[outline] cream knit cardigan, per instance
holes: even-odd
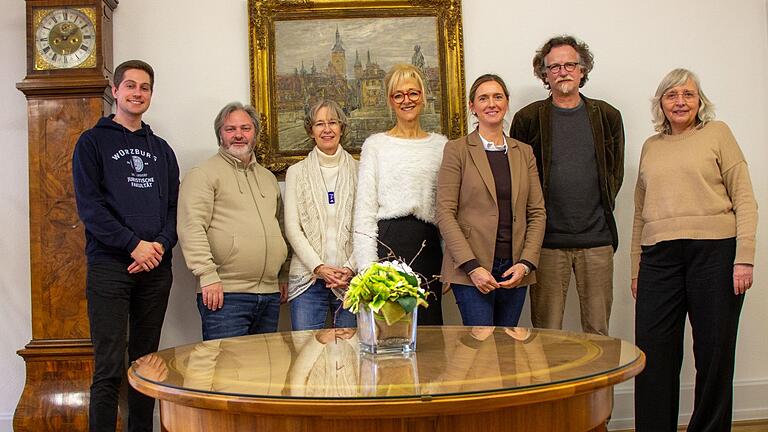
[[[286,236],[294,251],[289,270],[288,295],[289,301],[303,293],[316,279],[313,271],[318,265],[325,264],[355,268],[352,259],[352,209],[354,202],[358,162],[340,146],[334,155],[325,155],[315,147],[304,160],[290,167],[286,174],[285,221]],[[327,200],[329,190],[335,192],[335,204],[331,205]],[[337,297],[344,294],[335,290]]]

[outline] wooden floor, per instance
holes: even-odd
[[[761,420],[763,421],[740,422],[734,424],[731,432],[764,432],[768,431],[768,420]]]
[[[738,422],[734,422],[732,429],[732,432],[768,432],[768,419],[763,420],[746,421]],[[634,429],[628,429],[630,430],[614,431],[612,432],[632,432]],[[678,429],[681,431],[685,431],[685,426]]]

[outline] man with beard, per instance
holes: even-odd
[[[253,149],[258,131],[257,113],[253,107],[234,102],[223,107],[213,122],[219,148],[218,153],[188,173],[182,183],[179,196],[178,224],[179,240],[188,268],[199,278],[197,302],[202,321],[203,340],[277,331],[281,294],[278,285],[278,273],[287,256],[287,247],[278,224],[278,214],[281,208],[279,187],[274,175],[256,162]]]
[[[588,98],[580,93],[595,62],[587,44],[567,35],[553,37],[543,45],[533,59],[534,73],[550,91],[550,98],[531,103],[515,114],[509,136],[533,146],[546,205],[547,223],[537,274],[537,283],[531,287],[531,312],[533,327],[561,329],[567,293],[572,271],[575,276],[580,303],[582,328],[584,332],[607,335],[612,301],[613,254],[618,246],[618,235],[613,214],[615,199],[623,179],[624,132],[621,113],[606,102]]]

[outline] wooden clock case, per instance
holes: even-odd
[[[26,362],[26,383],[12,422],[16,431],[86,431],[88,423],[89,390],[93,366],[85,293],[84,231],[77,214],[71,172],[72,151],[81,132],[93,126],[99,118],[110,113],[113,101],[110,88],[113,67],[112,46],[112,15],[118,0],[26,0],[27,44],[27,76],[16,86],[26,96],[28,117],[31,294],[32,310],[32,340],[18,353]],[[88,7],[96,10],[96,66],[89,68],[38,70],[34,69],[35,32],[33,21],[35,11],[62,7]]]

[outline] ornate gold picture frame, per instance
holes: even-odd
[[[251,102],[260,114],[261,128],[256,150],[259,162],[275,173],[281,173],[290,165],[303,159],[313,146],[302,126],[304,116],[311,105],[321,98],[332,99],[339,103],[350,119],[345,136],[345,148],[353,154],[359,153],[361,143],[369,134],[389,129],[395,123],[386,106],[387,97],[383,82],[386,71],[395,63],[410,63],[420,68],[424,74],[428,105],[421,117],[424,130],[440,132],[453,139],[466,133],[461,0],[248,0],[251,79]]]

